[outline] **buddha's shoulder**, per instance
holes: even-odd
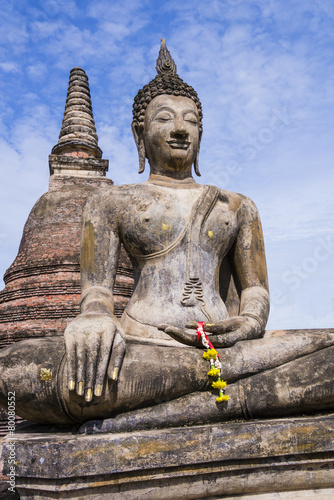
[[[128,184],[108,186],[102,186],[94,195],[95,198],[100,199],[101,202],[107,203],[116,204],[120,202],[124,203],[132,198],[136,198],[144,196],[147,190],[144,183],[139,183],[137,184]]]
[[[238,193],[218,188],[218,199],[222,202],[228,204],[233,211],[237,211],[245,209],[253,210],[257,210],[254,202],[248,196]]]

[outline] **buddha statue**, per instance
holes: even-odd
[[[132,129],[138,150],[140,173],[144,170],[146,157],[150,167],[150,179],[140,184],[105,186],[89,198],[83,214],[81,250],[81,313],[69,323],[62,338],[29,339],[0,350],[0,403],[6,406],[8,391],[15,392],[17,414],[33,422],[63,425],[81,425],[82,432],[123,431],[214,422],[238,418],[275,417],[333,409],[334,395],[331,372],[334,362],[334,334],[324,331],[264,332],[270,308],[264,244],[259,215],[255,204],[245,196],[198,183],[192,177],[192,167],[199,176],[199,152],[202,133],[202,107],[196,92],[177,75],[175,64],[163,40],[157,62],[158,75],[138,93],[134,101]],[[114,316],[113,289],[121,244],[126,250],[134,267],[135,281],[134,291],[121,318]]]

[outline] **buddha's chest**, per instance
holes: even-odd
[[[220,254],[229,247],[237,232],[237,225],[236,216],[227,203],[217,200],[214,205],[209,211],[199,214],[194,208],[199,200],[200,193],[184,192],[176,191],[173,196],[167,196],[163,198],[148,197],[132,205],[132,210],[124,214],[121,218],[120,225],[121,237],[131,255],[147,255],[164,250],[178,240],[181,247],[190,239],[190,244],[207,252],[215,254]]]

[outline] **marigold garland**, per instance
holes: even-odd
[[[211,360],[211,359],[215,360],[217,357],[218,352],[214,349],[208,349],[207,351],[203,353],[203,358],[207,360]]]
[[[205,333],[204,328],[204,322],[197,322],[197,329],[196,331],[198,340],[201,339],[202,345],[206,350],[203,354],[203,358],[210,361],[210,369],[207,376],[213,377],[217,377],[217,380],[212,382],[212,387],[219,390],[219,396],[215,399],[218,403],[229,400],[229,396],[224,394],[224,388],[226,387],[227,383],[221,380],[221,368],[222,366],[220,360],[219,361],[220,356],[210,341]]]
[[[209,376],[214,377],[220,374],[220,370],[217,368],[211,368],[209,372],[206,374]]]

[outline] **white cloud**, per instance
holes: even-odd
[[[111,19],[117,23],[121,23],[128,22],[135,15],[150,17],[144,13],[148,11],[150,2],[137,0],[127,0],[127,3],[120,1],[111,2],[104,0],[98,0],[88,6],[87,11],[88,16],[95,18],[100,21],[104,19]]]
[[[62,25],[61,21],[52,21],[48,20],[44,21],[39,21],[35,20],[30,26],[30,31],[35,39],[46,39],[51,36],[53,37],[62,31]]]
[[[14,12],[3,12],[0,18],[0,35],[1,45],[5,46],[8,50],[9,45],[11,48],[11,52],[16,54],[20,53],[22,49],[25,45],[27,41],[28,35],[25,24],[24,22],[21,22],[21,17],[18,13],[17,17]]]
[[[28,76],[33,80],[40,81],[45,78],[48,72],[48,68],[46,64],[44,63],[39,62],[35,64],[34,65],[28,66],[27,71]]]
[[[17,63],[9,61],[1,63],[0,64],[0,69],[6,73],[16,73],[20,71],[19,65]]]

